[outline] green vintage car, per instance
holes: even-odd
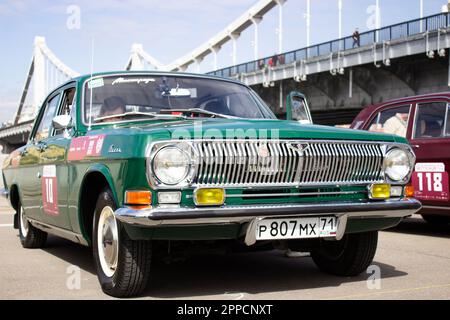
[[[405,139],[395,136],[312,125],[305,98],[299,93],[289,94],[286,104],[289,121],[278,120],[268,107],[254,91],[242,83],[220,78],[180,73],[140,72],[116,72],[76,78],[53,91],[46,99],[37,117],[27,145],[12,153],[4,164],[3,177],[11,204],[16,212],[14,224],[24,248],[42,248],[49,233],[92,247],[99,281],[104,292],[117,298],[138,295],[146,286],[149,278],[151,257],[155,259],[176,258],[203,250],[220,249],[228,252],[278,249],[309,252],[317,266],[325,272],[343,276],[358,275],[371,264],[377,247],[377,232],[395,225],[420,209],[421,204],[412,198],[408,182],[416,159]]]

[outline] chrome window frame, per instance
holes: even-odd
[[[61,97],[56,115],[56,116],[61,115],[63,104],[65,99],[67,95],[67,91],[72,89],[76,90],[75,91],[72,103],[72,109],[69,115],[71,116],[71,128],[68,130],[76,128],[76,122],[77,124],[76,117],[77,95],[78,91],[77,89],[76,82],[70,82],[65,85],[65,86],[61,88]],[[53,128],[53,132],[52,137],[57,137],[62,136],[64,135],[64,131],[58,134],[56,134],[56,129]]]
[[[45,116],[50,102],[54,100],[52,99],[59,98],[52,118],[53,119],[58,112],[61,105],[63,93],[61,87],[60,87],[47,96],[38,114],[37,119],[33,127],[32,135],[30,135],[29,141],[33,143],[37,143],[45,140],[50,138],[54,136],[54,129],[51,121],[49,127],[48,136],[40,140],[36,140],[36,135],[38,132],[39,128],[43,122]]]
[[[261,113],[263,116],[272,115],[273,113],[269,106],[265,103],[253,89],[242,83],[228,79],[217,78],[186,73],[187,74],[176,74],[156,72],[152,73],[139,72],[137,73],[118,73],[99,75],[92,76],[87,78],[83,81],[81,86],[82,90],[81,95],[80,112],[82,124],[87,128],[105,126],[135,122],[142,122],[149,121],[149,119],[139,119],[118,121],[103,123],[86,123],[85,112],[86,87],[89,82],[99,78],[105,78],[123,76],[147,76],[149,77],[154,76],[156,77],[167,76],[189,78],[194,78],[206,80],[226,82],[242,86],[247,89],[258,107],[261,109]],[[253,120],[276,120],[276,118],[265,118],[263,119],[250,119]],[[160,121],[162,119],[154,119]],[[269,110],[262,110],[265,108]]]
[[[447,129],[450,129],[446,126],[448,126],[450,118],[449,119],[450,113],[449,111],[450,107],[450,103],[447,102],[447,106],[446,111],[444,127],[444,137],[450,137],[450,132],[447,132]]]

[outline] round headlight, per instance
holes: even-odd
[[[169,185],[176,185],[184,181],[189,173],[190,165],[190,158],[188,154],[182,150],[177,147],[169,146],[162,149],[158,151],[153,160],[153,170],[154,174],[159,181],[164,184]]]
[[[396,182],[400,182],[404,181],[406,177],[410,174],[411,170],[411,163],[408,155],[406,151],[401,149],[397,148],[389,151],[386,156],[384,162],[385,160],[385,169],[386,174],[392,181]]]

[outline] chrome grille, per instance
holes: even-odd
[[[197,167],[193,182],[193,186],[210,186],[231,187],[254,186],[295,186],[357,184],[366,184],[384,181],[384,174],[382,170],[384,152],[383,144],[366,142],[308,141],[295,141],[275,140],[271,141],[251,140],[203,140],[193,142],[193,147],[197,155],[196,159]]]

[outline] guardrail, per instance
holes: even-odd
[[[392,25],[360,34],[359,44],[355,45],[353,37],[351,36],[284,53],[241,64],[207,73],[208,75],[212,75],[224,77],[232,77],[244,73],[248,73],[263,69],[268,66],[289,64],[298,61],[306,60],[310,58],[328,55],[359,47],[367,46],[388,41],[396,40],[423,33],[449,27],[450,25],[450,13],[442,13],[430,16]]]

